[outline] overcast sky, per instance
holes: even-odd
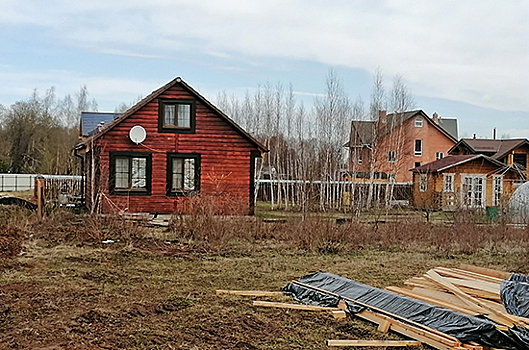
[[[512,137],[529,137],[529,0],[390,1],[374,0],[357,1],[273,0],[262,1],[182,0],[0,0],[0,103],[6,105],[28,97],[34,88],[43,91],[54,85],[59,96],[76,91],[82,84],[87,86],[91,96],[99,102],[100,110],[113,110],[121,102],[130,102],[178,76],[212,99],[221,90],[240,94],[267,81],[291,83],[300,96],[312,96],[323,92],[325,77],[330,66],[337,71],[353,101],[358,95],[369,101],[372,73],[379,67],[390,84],[394,74],[401,74],[416,97],[417,107],[431,114],[437,111],[441,116],[459,118],[461,136],[490,136],[492,127],[498,127],[498,135],[508,134]]]

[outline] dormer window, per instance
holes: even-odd
[[[159,132],[182,133],[194,133],[195,129],[195,115],[196,105],[194,100],[172,99],[163,99],[159,101]]]
[[[415,127],[423,127],[423,119],[419,117],[420,118],[416,118],[415,121]]]

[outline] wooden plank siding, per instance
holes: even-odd
[[[177,83],[160,95],[115,125],[101,136],[94,140],[94,145],[100,147],[100,155],[98,165],[100,173],[99,182],[99,190],[102,195],[99,205],[102,212],[114,212],[120,210],[131,212],[170,213],[186,206],[186,202],[190,201],[189,197],[167,195],[167,166],[169,153],[191,153],[200,155],[200,194],[206,194],[215,196],[228,195],[233,199],[242,203],[238,214],[246,214],[251,211],[250,176],[252,154],[261,152],[258,146],[216,111],[184,87]],[[152,154],[151,193],[148,195],[111,195],[109,178],[110,160],[110,153],[115,151],[144,152]],[[182,133],[158,132],[158,99],[192,99],[196,101],[196,124],[194,133]],[[129,139],[129,130],[136,125],[140,125],[146,130],[147,138],[138,146]],[[87,185],[87,201],[90,197],[90,189]],[[85,167],[91,167],[86,160]]]
[[[452,167],[442,172],[434,172],[423,174],[427,176],[427,189],[424,193],[420,191],[420,173],[414,171],[413,178],[413,207],[437,210],[456,210],[464,207],[462,189],[462,175],[484,175],[486,180],[485,183],[485,206],[493,206],[493,176],[496,175],[499,169],[497,165],[479,159],[461,165]],[[500,207],[507,204],[514,189],[514,184],[517,179],[515,172],[506,172],[503,176],[503,193],[500,199]],[[454,192],[444,192],[444,174],[454,174]],[[455,205],[447,205],[452,201]]]

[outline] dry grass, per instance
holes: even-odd
[[[395,285],[434,266],[456,266],[462,262],[527,274],[528,230],[499,225],[458,224],[451,226],[435,226],[416,221],[375,225],[355,223],[337,224],[324,218],[309,218],[302,223],[268,224],[249,218],[222,217],[201,213],[187,217],[176,216],[169,230],[150,228],[115,217],[92,217],[58,213],[39,224],[29,213],[1,211],[0,225],[10,238],[16,231],[19,250],[13,250],[8,263],[3,264],[0,281],[0,342],[3,348],[90,349],[326,349],[326,339],[397,339],[397,335],[376,333],[376,328],[365,322],[352,319],[334,320],[328,314],[254,308],[248,298],[214,295],[215,289],[280,290],[288,281],[315,271],[327,271],[379,287]],[[116,243],[102,244],[110,238]]]

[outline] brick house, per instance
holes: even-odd
[[[458,135],[457,120],[440,118],[436,113],[431,119],[423,110],[416,110],[402,113],[388,114],[384,111],[380,111],[376,121],[352,121],[349,144],[349,171],[352,178],[368,177],[372,172],[376,178],[393,179],[398,183],[411,183],[413,179],[410,169],[443,158],[450,149],[456,144]]]
[[[110,116],[108,122],[93,133],[88,132],[94,123],[87,123],[81,141],[75,148],[76,155],[82,158],[82,165],[86,180],[84,190],[87,206],[106,213],[119,211],[161,213],[172,213],[186,207],[191,198],[201,195],[224,196],[235,199],[241,204],[235,213],[244,215],[253,211],[255,157],[260,157],[267,149],[179,77],[153,92],[118,117]],[[102,119],[96,115],[89,118]]]

